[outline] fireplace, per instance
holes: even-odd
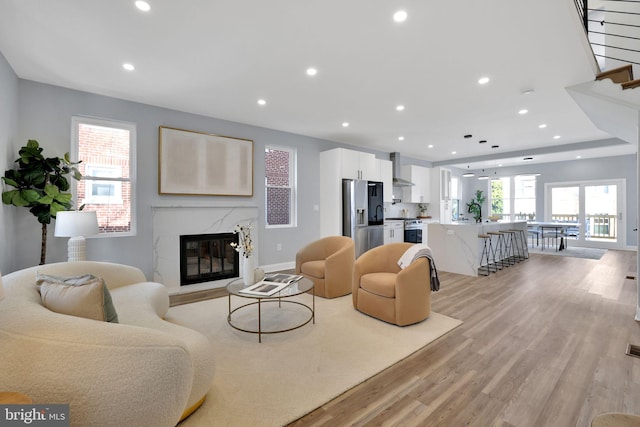
[[[233,233],[216,233],[214,234],[180,235],[180,286],[212,281],[235,277],[239,277],[239,255],[230,244],[238,241],[238,236]]]

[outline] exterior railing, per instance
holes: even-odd
[[[585,224],[585,227],[568,228],[566,232],[569,236],[578,238],[580,232],[584,233],[586,239],[599,239],[616,240],[618,236],[618,218],[616,215],[602,214],[590,214],[586,215],[585,222],[581,222],[577,214],[554,214],[550,217],[552,222]],[[535,213],[519,213],[513,214],[513,218],[517,221],[537,221]],[[492,214],[498,216],[502,219],[511,220],[512,214]]]
[[[602,214],[590,214],[586,215],[584,231],[586,239],[601,239],[616,240],[618,235],[617,231],[618,219],[616,215]],[[552,217],[552,221],[557,222],[571,222],[580,223],[578,216],[574,214],[554,214]]]

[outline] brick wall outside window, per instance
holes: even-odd
[[[295,185],[292,171],[294,170],[292,162],[294,161],[293,150],[270,147],[265,147],[265,174],[266,196],[266,222],[268,226],[287,225],[293,225],[293,186]]]
[[[111,128],[81,123],[78,127],[78,159],[82,161],[79,166],[79,170],[83,175],[83,179],[77,183],[77,206],[85,204],[85,210],[96,210],[101,233],[119,233],[131,231],[131,182],[129,182],[130,164],[130,133],[127,129]],[[102,184],[114,185],[119,187],[117,198],[91,198],[87,191],[87,183],[90,181]],[[106,169],[110,171],[109,178],[118,178],[117,181],[99,180],[100,177],[90,176],[87,166]]]

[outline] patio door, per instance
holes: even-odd
[[[625,221],[624,214],[626,208],[624,180],[609,180],[575,183],[558,183],[545,185],[545,221],[574,222],[580,223],[580,227],[567,229],[570,238],[575,238],[579,246],[609,248],[623,248],[625,240]]]

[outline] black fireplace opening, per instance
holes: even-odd
[[[235,277],[239,277],[239,254],[230,244],[239,242],[237,234],[231,233],[215,233],[217,234],[180,235],[180,282],[181,286]]]

